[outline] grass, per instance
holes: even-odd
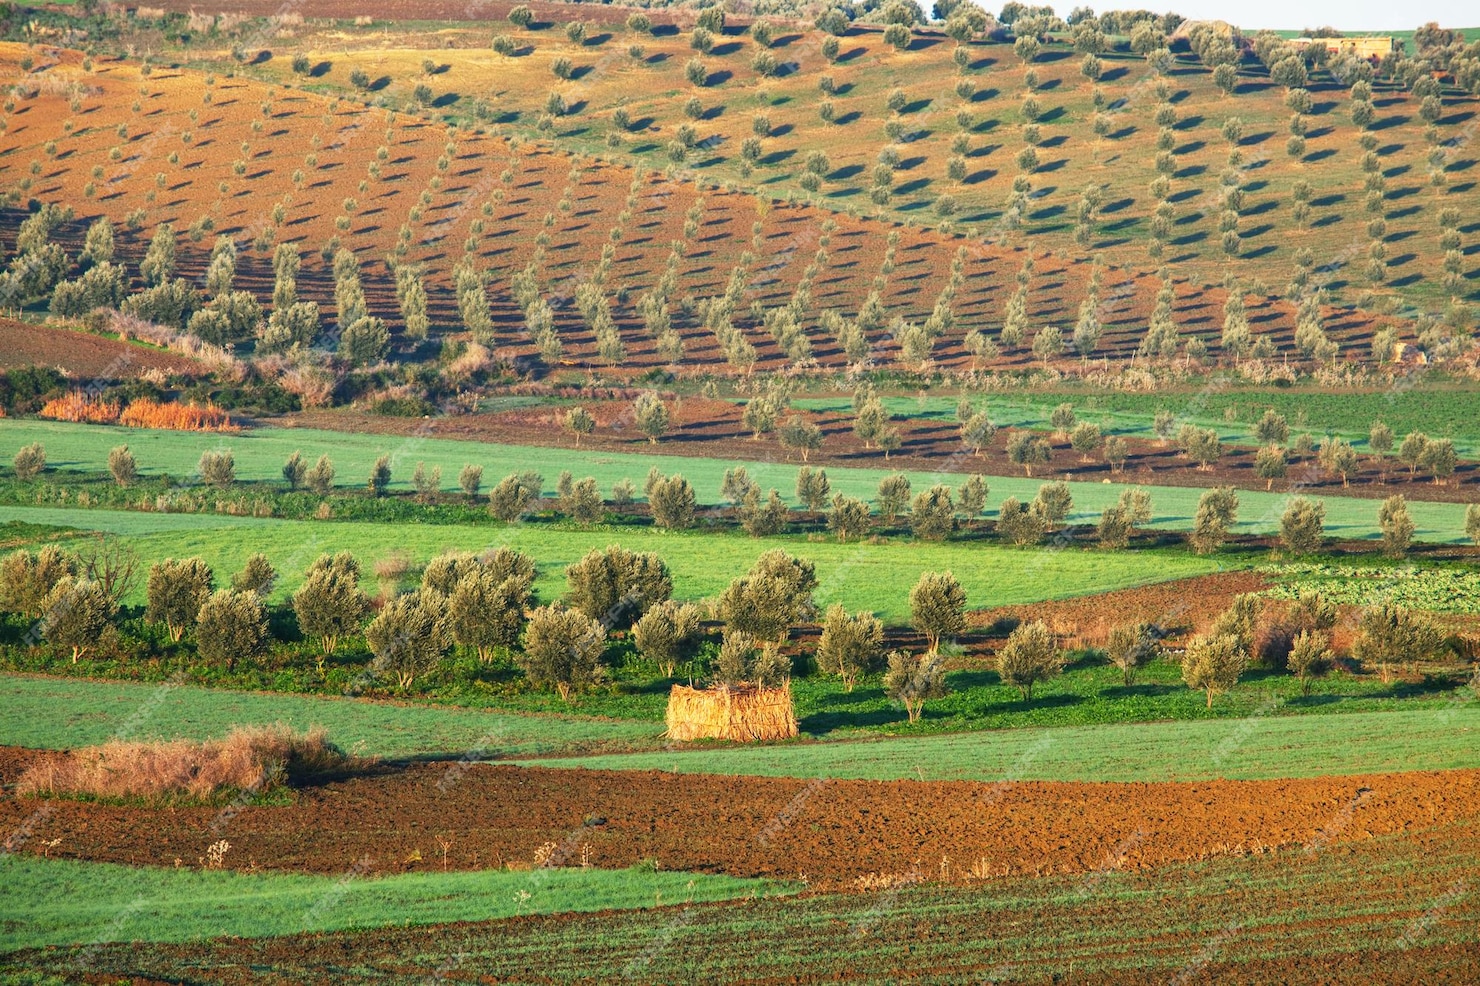
[[[394,758],[470,756],[493,759],[543,757],[542,765],[814,777],[977,779],[1143,780],[1289,776],[1480,766],[1474,747],[1480,712],[1466,691],[1390,700],[1339,697],[1340,684],[1323,682],[1310,700],[1299,699],[1289,678],[1271,679],[1222,697],[1208,719],[1199,694],[1153,685],[1140,696],[1105,697],[1098,672],[1071,672],[1053,684],[1027,709],[1005,688],[980,687],[930,705],[922,727],[906,727],[903,714],[866,685],[845,696],[832,681],[794,680],[804,728],[839,741],[744,748],[715,747],[659,751],[663,689],[641,696],[642,721],[501,713],[288,694],[274,695],[187,686],[0,675],[0,696],[9,714],[0,726],[0,744],[39,748],[72,748],[119,739],[204,739],[224,735],[234,726],[285,722],[299,729],[322,724],[339,746],[358,754]],[[848,723],[853,704],[862,712]],[[586,697],[582,710],[600,702]]]
[[[1253,425],[1269,407],[1286,416],[1293,437],[1307,430],[1317,439],[1328,433],[1342,437],[1364,450],[1372,422],[1382,420],[1393,429],[1399,442],[1409,432],[1420,431],[1434,438],[1452,438],[1462,458],[1472,459],[1480,455],[1480,433],[1473,414],[1474,394],[1460,388],[1437,387],[1338,392],[1265,388],[1250,389],[1206,387],[1199,391],[1164,391],[1141,393],[1112,390],[1041,392],[974,396],[971,400],[1001,427],[1048,429],[1050,412],[1061,403],[1072,403],[1079,418],[1101,424],[1104,432],[1154,439],[1152,425],[1156,411],[1165,408],[1177,415],[1177,421],[1215,429],[1225,442],[1251,446],[1259,444],[1252,434]],[[884,398],[885,405],[897,417],[936,420],[955,425],[958,396]],[[798,407],[851,415],[851,398],[802,398],[794,402]],[[1394,460],[1394,470],[1404,468]]]
[[[643,908],[669,903],[691,903],[790,892],[795,886],[775,882],[634,868],[629,870],[571,869],[430,873],[372,876],[357,865],[341,876],[149,868],[37,858],[26,853],[0,856],[6,915],[0,926],[0,952],[67,944],[94,945],[112,941],[184,942],[228,936],[248,938],[465,920],[495,920],[523,915]]]
[[[953,570],[964,586],[969,607],[1025,603],[1151,583],[1250,564],[1249,557],[1203,558],[1177,548],[1136,551],[1025,549],[959,541],[932,545],[927,552],[908,540],[848,544],[796,536],[755,539],[741,533],[669,532],[642,527],[598,527],[590,529],[543,524],[473,526],[279,521],[224,516],[0,507],[0,523],[16,519],[124,534],[145,566],[166,557],[201,556],[214,568],[221,583],[254,553],[264,552],[282,576],[272,598],[283,601],[301,582],[303,570],[321,553],[348,550],[359,556],[369,586],[373,560],[400,552],[420,563],[447,549],[478,551],[505,544],[530,554],[540,566],[536,589],[546,601],[565,592],[563,570],[590,550],[613,544],[659,554],[673,571],[676,597],[697,598],[716,595],[768,549],[779,547],[815,563],[820,586],[815,595],[820,606],[839,601],[853,610],[873,610],[890,623],[908,620],[908,593],[922,571]],[[142,587],[131,598],[142,602]]]
[[[1276,981],[1309,979],[1313,968],[1334,981],[1469,981],[1474,971],[1475,895],[1467,892],[1478,864],[1474,823],[1465,821],[1418,840],[1405,833],[1314,852],[1295,848],[1258,855],[1233,855],[1146,870],[1124,869],[1113,858],[1091,873],[914,886],[874,893],[823,894],[668,910],[632,911],[368,934],[328,940],[217,942],[187,949],[78,948],[14,958],[18,970],[85,956],[99,973],[168,981],[229,975],[237,982],[332,982],[342,955],[353,954],[360,975],[388,984],[425,982],[426,969],[470,969],[507,983],[611,982],[627,976],[650,982],[1013,982]],[[965,857],[951,860],[954,875],[970,866]]]
[[[298,730],[322,725],[336,744],[350,753],[388,758],[431,756],[458,757],[470,749],[484,756],[528,755],[652,745],[661,729],[650,722],[617,721],[555,715],[535,716],[309,696],[227,691],[167,682],[150,684],[0,675],[0,702],[8,712],[0,729],[0,744],[49,749],[67,749],[103,743],[110,739],[206,739],[225,735],[233,726],[284,722]]]
[[[485,487],[536,462],[550,489],[561,470],[570,470],[576,477],[593,476],[604,491],[623,478],[639,487],[653,464],[666,473],[681,472],[692,482],[701,503],[717,502],[724,471],[738,463],[729,459],[591,451],[293,429],[261,428],[228,437],[20,419],[6,424],[6,444],[0,454],[36,441],[46,446],[51,467],[95,473],[105,471],[110,448],[129,443],[144,474],[190,481],[203,450],[227,448],[233,452],[238,480],[272,482],[281,490],[281,465],[297,449],[311,462],[325,452],[333,457],[341,483],[357,489],[379,455],[392,455],[393,489],[410,490],[410,474],[418,461],[442,468],[444,488],[452,489],[461,467],[468,462],[484,465]],[[1313,496],[1327,505],[1327,533],[1344,538],[1376,538],[1376,500],[1335,496]],[[1409,504],[1418,540],[1457,543],[1463,540],[1464,504],[1415,502]],[[1195,488],[1150,486],[1154,515],[1151,527],[1178,530],[1189,528],[1201,490]],[[1267,533],[1276,529],[1288,497],[1280,492],[1240,491],[1240,533]],[[1077,522],[1090,523],[1130,484],[1071,482]],[[896,470],[846,467],[827,470],[834,491],[873,500],[880,480]],[[798,464],[773,460],[741,462],[763,488],[776,487],[787,501],[793,504]],[[1009,495],[1029,500],[1046,478],[1003,477],[992,477],[990,499],[994,505]],[[959,484],[966,473],[907,471],[916,491],[936,483]],[[758,445],[755,458],[767,458],[774,446]],[[954,414],[953,400],[939,412]],[[900,408],[916,401],[898,398]]]
[[[1280,715],[1271,709],[1236,720],[1118,724],[1006,730],[861,742],[707,749],[528,761],[543,766],[813,778],[1009,781],[1020,780],[1104,781],[1189,781],[1215,778],[1262,779],[1480,767],[1480,712],[1474,701],[1459,700],[1429,709],[1323,715]]]

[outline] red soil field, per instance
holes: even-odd
[[[932,879],[970,880],[972,868],[989,877],[1087,872],[1123,856],[1118,868],[1137,868],[1308,844],[1344,843],[1471,818],[1480,812],[1480,770],[1263,781],[1174,783],[928,782],[806,781],[786,779],[421,763],[377,768],[367,774],[298,791],[289,807],[249,807],[223,815],[220,807],[138,808],[58,800],[31,836],[29,846],[60,837],[54,856],[173,867],[178,859],[192,863],[219,837],[231,841],[230,867],[336,873],[368,855],[377,873],[415,871],[443,862],[437,836],[453,839],[447,865],[461,870],[531,866],[536,848],[554,842],[569,866],[586,855],[592,866],[623,867],[654,858],[663,869],[808,879],[815,888],[849,889],[868,874],[901,875],[916,869]],[[12,830],[40,805],[32,798],[0,801],[0,826]],[[0,751],[0,776],[10,780],[42,753],[9,748]]]
[[[34,366],[57,368],[80,385],[96,380],[112,381],[136,376],[147,370],[156,369],[168,374],[196,374],[204,372],[204,367],[191,359],[82,332],[0,319],[0,369]]]
[[[117,221],[143,209],[140,231],[120,237],[120,255],[137,260],[156,224],[169,221],[182,231],[205,218],[244,245],[268,228],[306,253],[300,293],[332,308],[332,278],[316,253],[336,236],[361,259],[371,309],[399,328],[393,284],[383,262],[403,226],[411,236],[406,262],[426,264],[433,324],[459,325],[450,276],[476,221],[485,225],[472,254],[489,273],[499,356],[528,361],[535,351],[509,293],[510,279],[533,259],[540,230],[550,235],[539,286],[555,310],[565,365],[599,366],[594,336],[574,306],[575,289],[592,271],[604,245],[616,242],[615,260],[605,286],[627,355],[611,373],[636,376],[664,366],[635,306],[656,281],[693,205],[703,200],[703,216],[680,261],[674,323],[686,346],[680,373],[730,372],[713,337],[697,320],[680,315],[679,301],[718,295],[746,249],[757,254],[735,322],[758,352],[757,372],[778,370],[789,362],[763,327],[750,324],[749,304],[784,305],[816,255],[827,219],[836,223],[807,311],[856,314],[882,265],[888,231],[900,232],[897,256],[881,300],[890,315],[922,320],[933,308],[958,248],[965,248],[965,283],[954,304],[956,326],[935,345],[935,366],[964,372],[974,365],[963,340],[970,327],[996,328],[1028,250],[938,234],[697,185],[470,130],[455,131],[421,118],[242,79],[218,79],[208,88],[194,72],[158,68],[146,79],[133,64],[99,59],[92,74],[81,71],[79,53],[59,51],[46,77],[86,85],[81,111],[73,115],[57,83],[19,101],[0,140],[0,185],[27,180],[33,161],[40,169],[27,194],[39,200],[74,204],[79,218],[69,233],[79,242],[86,218],[104,213]],[[1133,351],[1144,332],[1160,282],[1153,276],[1107,267],[1102,295],[1103,336],[1091,360],[1064,358],[1052,363],[1061,372],[1091,375]],[[1028,302],[1031,325],[1071,327],[1090,280],[1087,263],[1038,251]],[[1183,333],[1218,344],[1225,291],[1184,282],[1177,285],[1175,315]],[[1292,351],[1294,307],[1282,299],[1250,298],[1247,305],[1254,332],[1269,335],[1282,352]],[[1326,326],[1330,337],[1359,354],[1384,318],[1353,309],[1329,309]],[[266,301],[271,289],[270,250],[245,253],[238,284]],[[817,367],[836,371],[848,363],[835,341],[811,323],[805,326]],[[202,272],[210,236],[182,249],[181,274],[195,278]],[[898,362],[899,346],[884,328],[870,338],[876,365]],[[992,362],[996,369],[1031,369],[1037,359],[1021,347]],[[0,47],[0,69],[20,60],[23,46]],[[379,180],[366,170],[382,145],[388,151]],[[636,200],[630,222],[618,222],[630,189]],[[346,231],[336,227],[348,199],[354,199]],[[415,221],[410,214],[423,191],[430,202]],[[3,225],[10,237],[20,215],[7,212]],[[449,143],[453,149],[444,173],[436,165]]]

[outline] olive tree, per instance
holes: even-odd
[[[1105,648],[1106,658],[1121,671],[1124,687],[1131,687],[1140,669],[1151,663],[1160,652],[1160,631],[1155,625],[1143,622],[1132,624],[1120,624],[1111,630]]]
[[[1211,709],[1214,696],[1231,690],[1237,683],[1240,676],[1247,668],[1249,660],[1248,652],[1235,635],[1225,633],[1196,636],[1188,643],[1182,660],[1182,678],[1189,688],[1206,692],[1206,706]]]
[[[1026,476],[1031,477],[1033,466],[1049,463],[1051,456],[1051,446],[1046,439],[1027,431],[1019,431],[1013,433],[1008,440],[1007,451],[1009,461],[1024,468]]]
[[[1041,484],[1032,504],[1047,523],[1047,528],[1050,532],[1067,518],[1073,507],[1072,493],[1067,483],[1060,481]]]
[[[1300,682],[1302,695],[1309,695],[1313,679],[1322,675],[1329,669],[1333,656],[1329,646],[1330,641],[1327,635],[1318,631],[1303,630],[1294,638],[1287,662],[1287,666]]]
[[[270,652],[271,640],[265,608],[257,592],[222,589],[212,594],[200,608],[196,620],[197,649],[201,658],[209,664],[223,665],[229,672],[239,659],[248,663],[261,660]]]
[[[911,626],[926,637],[931,651],[938,651],[942,637],[954,637],[965,629],[965,591],[951,572],[924,572],[910,592]]]
[[[834,496],[828,519],[828,528],[837,534],[840,543],[861,536],[869,530],[869,507],[864,501],[841,494]],[[1477,508],[1477,543],[1480,543],[1480,508]]]
[[[470,501],[475,500],[481,487],[483,474],[483,467],[475,464],[465,464],[459,472],[458,481],[459,488]]]
[[[513,522],[535,507],[541,496],[544,480],[536,473],[528,471],[504,477],[489,493],[489,511],[496,519],[506,522]]]
[[[234,456],[229,450],[221,451],[208,450],[201,455],[198,464],[198,474],[204,483],[222,489],[229,487],[234,481]]]
[[[214,588],[214,575],[210,567],[199,557],[179,560],[168,558],[151,566],[147,577],[146,590],[147,603],[146,618],[155,623],[164,623],[172,640],[178,642],[188,628],[194,625],[198,615]]]
[[[949,486],[937,485],[918,495],[913,501],[911,515],[911,525],[914,535],[922,540],[945,541],[955,532],[955,507]]]
[[[935,650],[921,654],[914,654],[903,651],[893,651],[888,658],[888,667],[883,681],[884,689],[887,695],[905,706],[909,722],[916,723],[922,715],[924,702],[946,695],[944,659]]]
[[[638,429],[652,444],[656,444],[668,430],[670,422],[669,410],[655,392],[645,392],[636,399],[633,406],[633,419]]]
[[[266,555],[259,552],[249,557],[242,570],[234,575],[231,580],[230,589],[239,592],[251,592],[263,599],[270,594],[277,578],[277,574]]]
[[[13,460],[13,466],[17,479],[24,481],[29,481],[42,473],[46,466],[46,456],[44,447],[41,443],[37,442],[22,447],[16,454]]]
[[[321,496],[326,496],[332,491],[335,469],[330,458],[326,455],[321,455],[314,465],[306,470],[303,481],[307,488],[314,493]]]
[[[570,606],[607,627],[627,628],[653,606],[666,601],[671,595],[673,587],[672,577],[664,561],[655,553],[633,552],[616,544],[603,549],[593,549],[580,560],[565,570],[568,587],[567,601]]]
[[[727,629],[748,633],[763,641],[784,641],[791,626],[813,614],[812,593],[818,584],[813,563],[795,558],[778,549],[773,549],[761,555],[746,575],[734,579],[721,594],[717,606],[717,612]]]
[[[451,644],[451,635],[444,612],[446,598],[423,589],[395,597],[387,603],[365,629],[365,642],[374,657],[372,669],[375,673],[393,678],[400,689],[407,690],[416,679],[434,669]]]
[[[877,494],[877,502],[880,513],[886,524],[892,525],[909,500],[911,487],[908,477],[903,474],[896,473],[885,477],[879,483]]]
[[[1363,610],[1359,617],[1358,634],[1352,646],[1352,656],[1365,663],[1374,663],[1380,667],[1386,679],[1388,663],[1398,660],[1415,661],[1430,658],[1439,652],[1443,645],[1443,633],[1430,619],[1422,614],[1391,603],[1384,602]]]
[[[1378,516],[1378,524],[1381,531],[1384,553],[1395,558],[1400,558],[1406,555],[1411,545],[1415,527],[1403,495],[1397,494],[1384,500],[1379,509]]]
[[[524,610],[529,598],[529,582],[519,577],[499,578],[496,572],[481,566],[473,575],[458,582],[446,602],[448,628],[455,643],[476,649],[480,662],[491,662],[496,647],[513,648],[517,642],[524,623]]]
[[[655,526],[671,530],[683,530],[693,526],[697,507],[697,502],[692,485],[679,473],[669,477],[659,477],[648,489],[648,499]]]
[[[574,436],[575,447],[579,448],[582,437],[591,434],[595,427],[595,418],[582,407],[574,407],[561,418],[562,426]]]
[[[71,658],[73,665],[89,650],[94,647],[109,624],[115,610],[114,602],[99,582],[64,574],[42,601],[42,636],[50,643],[71,649]]]
[[[1238,504],[1238,495],[1232,488],[1223,487],[1205,491],[1200,497],[1194,519],[1194,527],[1188,539],[1198,554],[1207,554],[1217,550],[1227,539],[1229,529],[1236,520]]]
[[[648,609],[633,626],[633,640],[640,653],[659,667],[666,678],[673,678],[679,663],[692,657],[701,635],[701,612],[695,604],[667,600]]]
[[[762,642],[748,632],[726,628],[714,668],[714,681],[725,686],[751,684],[763,688],[784,687],[791,675],[791,663],[775,642]]]
[[[1319,549],[1323,539],[1325,504],[1302,497],[1293,498],[1281,517],[1280,539],[1286,550],[1293,554],[1300,555],[1313,553]]]
[[[80,567],[77,557],[52,545],[46,545],[34,554],[24,550],[15,551],[0,561],[0,610],[17,613],[33,619],[43,616],[45,610],[45,599],[63,578],[79,575]]]
[[[134,456],[127,445],[121,445],[110,450],[108,460],[109,471],[117,485],[125,488],[133,484],[137,479],[138,475],[137,464]]]
[[[572,692],[591,683],[596,679],[598,663],[606,645],[606,632],[599,622],[575,610],[546,606],[533,611],[524,630],[522,649],[517,659],[529,679],[536,685],[555,688],[563,701],[569,702]]]
[[[841,604],[834,604],[826,613],[816,655],[819,666],[826,672],[837,675],[843,681],[846,691],[851,692],[859,676],[873,669],[881,657],[883,644],[883,623],[870,612],[862,612],[850,615]]]
[[[291,599],[301,634],[319,640],[323,656],[334,652],[341,637],[357,631],[369,609],[369,600],[359,588],[360,566],[350,552],[341,552],[336,555],[323,555],[310,566],[303,583]]]
[[[831,492],[830,482],[825,469],[814,469],[804,465],[798,472],[796,484],[797,497],[808,510],[819,511],[825,509]]]
[[[281,473],[290,491],[297,490],[303,485],[308,467],[300,451],[295,449],[284,463]]]
[[[1012,631],[1006,643],[998,654],[998,673],[1003,683],[1017,687],[1025,701],[1031,701],[1034,684],[1048,680],[1060,673],[1064,664],[1054,635],[1042,620],[1022,624]]]

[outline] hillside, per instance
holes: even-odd
[[[99,58],[88,73],[78,53],[61,52],[35,72],[48,82],[12,100],[0,163],[0,184],[19,196],[73,206],[78,216],[60,235],[79,247],[88,217],[105,214],[121,225],[120,252],[137,260],[160,223],[181,232],[180,271],[194,277],[203,272],[210,237],[229,234],[241,242],[240,286],[271,299],[270,254],[278,243],[296,243],[304,256],[303,293],[333,311],[332,277],[327,260],[341,246],[357,255],[371,308],[400,336],[401,318],[383,257],[425,267],[433,338],[465,328],[452,287],[454,267],[466,256],[486,278],[496,353],[521,361],[536,355],[538,335],[512,296],[516,276],[528,267],[552,312],[559,353],[546,346],[546,363],[636,376],[669,365],[686,375],[748,371],[790,364],[840,368],[866,359],[880,366],[1023,369],[1049,364],[1069,373],[1095,372],[1133,354],[1144,341],[1161,282],[1148,274],[1043,251],[1044,239],[974,240],[955,235],[707,186],[703,173],[642,171],[540,144],[268,83],[156,68],[145,78],[136,64]],[[1196,336],[1217,357],[1227,294],[1179,273],[1169,308],[1182,343]],[[1366,360],[1374,331],[1388,325],[1412,339],[1413,326],[1354,308],[1322,308],[1324,329],[1348,359]],[[1284,299],[1247,295],[1249,328],[1286,358],[1295,352],[1296,305]],[[1000,340],[1008,302],[1031,254],[1022,341],[983,361],[966,347],[973,328]],[[1069,345],[1082,305],[1095,278],[1102,282],[1093,314],[1104,331],[1083,361]],[[943,298],[951,318],[928,345],[904,354],[898,317],[922,326]],[[622,344],[600,353],[585,282],[598,284]],[[682,347],[657,348],[662,333],[640,310],[648,294],[662,297]],[[699,302],[730,292],[738,344],[718,318],[703,318]],[[1033,351],[1039,329],[1052,325],[1063,333],[1063,352]],[[859,328],[851,356],[842,349],[844,321]],[[859,318],[872,289],[879,292],[871,323]],[[11,45],[3,54],[14,72],[24,50]],[[962,264],[954,294],[945,294],[957,256]],[[65,95],[75,86],[87,87],[73,111]],[[793,327],[773,320],[788,311],[802,315]],[[673,282],[654,292],[672,262]]]
[[[854,23],[830,58],[823,31],[772,21],[768,48],[756,41],[745,18],[733,18],[705,55],[691,47],[692,10],[659,11],[648,33],[627,28],[621,9],[539,4],[530,30],[495,23],[511,5],[477,4],[478,24],[361,25],[315,19],[338,11],[329,3],[301,8],[307,21],[275,36],[246,72],[350,95],[451,120],[472,121],[654,169],[672,167],[675,141],[689,145],[678,168],[701,178],[785,198],[815,199],[828,208],[965,229],[975,239],[1002,240],[1148,270],[1165,263],[1196,282],[1219,283],[1234,276],[1259,293],[1285,291],[1303,249],[1315,283],[1345,302],[1445,312],[1452,298],[1475,295],[1477,227],[1462,225],[1459,282],[1446,284],[1439,212],[1473,193],[1475,98],[1446,81],[1431,129],[1420,97],[1393,80],[1373,81],[1373,122],[1356,127],[1349,81],[1312,69],[1300,115],[1304,146],[1292,155],[1290,94],[1255,60],[1242,63],[1234,90],[1224,93],[1195,54],[1180,51],[1163,74],[1126,49],[1104,51],[1097,83],[1082,74],[1082,56],[1061,36],[1049,37],[1029,65],[1008,40],[974,40],[961,46],[936,28],[917,29],[906,51],[893,49],[878,26]],[[1239,188],[1236,257],[1224,253],[1225,188]],[[1150,245],[1159,198],[1170,204],[1160,257],[1151,256]],[[1165,194],[1152,190],[1164,142],[1173,157]],[[898,158],[888,181],[879,185],[874,170],[887,148]],[[185,59],[220,56],[204,38],[179,53]],[[1366,206],[1371,173],[1381,174],[1381,206]],[[1384,273],[1371,276],[1372,242],[1383,243]],[[569,39],[563,26],[579,20],[592,25],[579,42]],[[490,49],[490,33],[509,38],[512,55]],[[1296,215],[1296,188],[1308,185],[1306,216]],[[296,78],[292,58],[301,52],[313,67]],[[822,178],[815,194],[801,185],[809,168]],[[1222,133],[1230,117],[1243,123],[1235,142]],[[552,92],[566,104],[563,116],[547,113]],[[704,64],[700,84],[688,79],[693,58]],[[1365,128],[1377,158],[1368,160],[1360,139]],[[1082,199],[1090,212],[1084,233],[1077,231]],[[1037,161],[1024,163],[1019,154],[1031,142]],[[886,204],[872,200],[877,186],[890,189]],[[350,82],[357,70],[366,74],[362,91]],[[419,17],[452,14],[434,5]],[[831,105],[831,123],[819,117],[823,102]],[[1017,191],[1020,216],[1009,218]]]

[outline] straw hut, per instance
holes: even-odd
[[[798,734],[798,722],[794,713],[789,684],[775,689],[743,685],[718,685],[704,690],[676,684],[672,688],[666,714],[667,738],[678,741],[711,738],[741,742],[790,738]]]

